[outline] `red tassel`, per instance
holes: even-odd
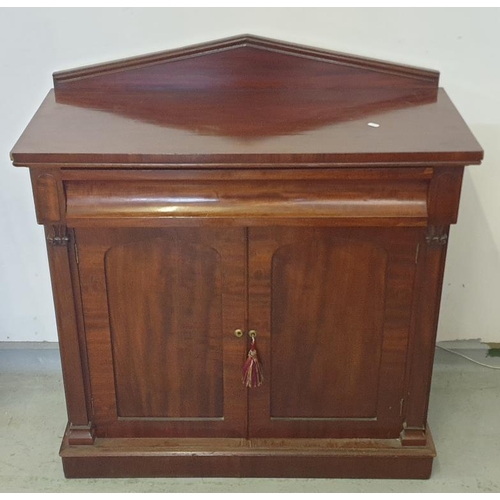
[[[261,385],[263,381],[263,375],[261,366],[258,357],[256,347],[256,343],[255,338],[252,338],[248,355],[247,359],[243,367],[242,374],[242,381],[245,386],[250,388],[253,387],[257,387]]]

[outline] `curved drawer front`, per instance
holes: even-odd
[[[248,178],[240,179],[230,178],[213,180],[205,178],[189,180],[184,178],[163,179],[97,180],[90,181],[66,180],[67,213],[66,217],[68,225],[80,225],[95,224],[100,222],[113,225],[126,225],[138,220],[151,225],[171,224],[178,221],[205,219],[215,223],[225,219],[234,223],[268,224],[272,221],[289,224],[307,221],[319,223],[346,223],[355,219],[356,225],[425,225],[427,218],[427,198],[428,182],[422,179],[370,180],[329,178],[287,179],[272,177],[261,180]]]

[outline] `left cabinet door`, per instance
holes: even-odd
[[[245,354],[245,339],[234,335],[236,329],[245,329],[246,297],[246,247],[245,230],[241,228],[80,228],[75,231],[80,278],[93,407],[93,420],[98,437],[241,437],[246,436],[247,394],[241,383],[241,368]]]

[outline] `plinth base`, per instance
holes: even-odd
[[[380,440],[360,439],[231,439],[206,438],[202,439],[185,438],[181,439],[105,438],[96,438],[94,445],[69,445],[67,436],[63,441],[60,453],[66,478],[129,477],[263,477],[352,478],[390,478],[425,479],[430,477],[435,450],[430,433],[428,430],[426,446],[402,446],[399,439]]]

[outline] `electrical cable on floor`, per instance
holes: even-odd
[[[436,345],[436,347],[462,357],[472,362],[484,367],[493,369],[498,370],[500,370],[500,366],[494,366],[482,363],[472,358],[460,353],[450,349],[444,347],[439,345]]]

